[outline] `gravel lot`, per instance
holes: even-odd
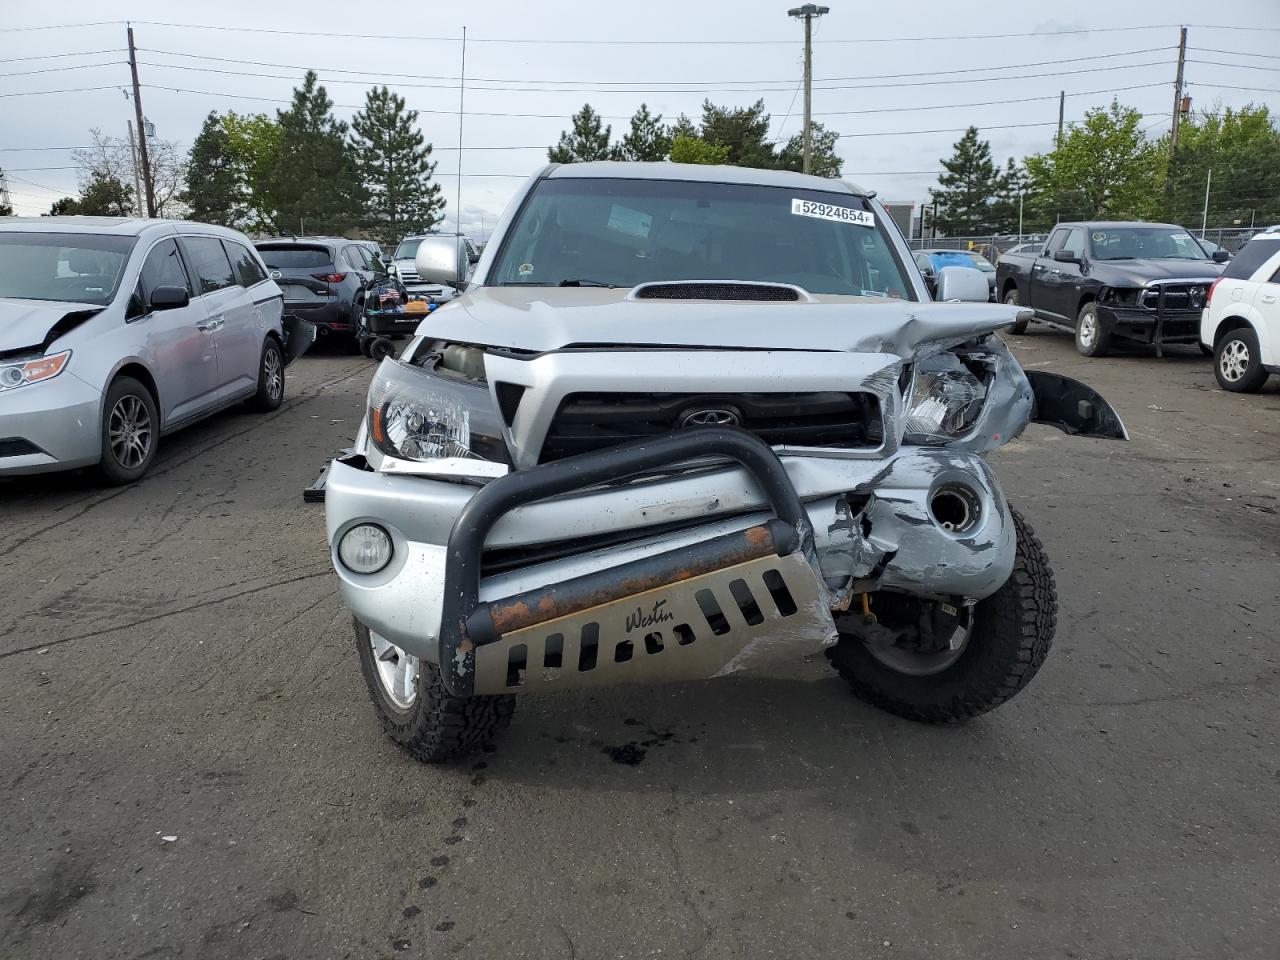
[[[1280,388],[1242,397],[1217,391],[1209,362],[1193,352],[1083,360],[1066,336],[1035,330],[1013,341],[1025,365],[1083,376],[1118,406],[1134,437],[1131,444],[1078,440],[1038,426],[997,456],[1007,489],[1049,547],[1061,601],[1058,641],[1043,672],[1019,699],[965,727],[928,729],[857,703],[820,657],[776,677],[524,700],[496,751],[454,767],[424,768],[381,736],[357,670],[349,623],[327,563],[322,508],[303,505],[300,490],[355,430],[372,365],[361,357],[311,355],[290,370],[289,400],[274,415],[228,414],[167,440],[150,478],[133,488],[104,490],[75,475],[0,482],[0,591],[7,614],[0,636],[0,958],[564,957],[888,957],[1275,958],[1280,940],[1280,470]],[[608,748],[648,742],[640,764],[617,765]]]

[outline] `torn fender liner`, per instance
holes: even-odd
[[[1032,421],[1056,427],[1069,434],[1095,438],[1129,440],[1127,430],[1114,408],[1092,388],[1077,380],[1057,374],[1038,371],[1027,371],[1026,375],[1032,387],[1035,403]]]

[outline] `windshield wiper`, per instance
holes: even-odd
[[[575,279],[566,279],[559,282],[558,286],[563,287],[596,287],[612,289],[617,288],[616,284],[589,279],[581,278]]]

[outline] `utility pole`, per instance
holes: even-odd
[[[462,177],[464,106],[465,90],[465,61],[466,39],[466,28],[465,24],[462,28],[462,36],[459,105],[459,120],[456,198],[456,231],[459,235],[463,232],[461,218],[462,214],[461,199]]]
[[[143,193],[141,183],[139,159],[132,121],[127,121],[127,125],[132,159],[135,191],[135,198],[141,203],[143,199]]]
[[[1060,91],[1058,118],[1057,137],[1055,143],[1055,147],[1060,147],[1062,143],[1064,132],[1065,98],[1065,91]]]
[[[1024,193],[1020,189],[1019,196],[1019,208],[1018,235],[1019,243],[1021,243],[1023,235],[1023,213]]]
[[[1212,176],[1212,169],[1210,168],[1207,175],[1204,203],[1202,217],[1202,221],[1201,234],[1204,234],[1207,224],[1207,216],[1209,205],[1211,180]]]
[[[145,197],[147,216],[151,218],[156,217],[156,207],[146,137],[143,109],[141,103],[134,34],[130,24],[127,28],[129,63],[131,72],[133,96],[137,126],[138,146]]]
[[[811,99],[812,61],[812,22],[815,17],[819,17],[829,12],[829,7],[809,4],[790,9],[787,15],[804,20],[804,68],[803,75],[804,97],[803,146],[802,172],[809,175],[811,168],[812,140]]]
[[[1187,39],[1187,29],[1184,25],[1180,30],[1180,39],[1176,73],[1171,121],[1171,129],[1169,153],[1170,162],[1174,159],[1179,142],[1182,97]]]

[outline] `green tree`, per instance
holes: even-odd
[[[81,189],[80,197],[76,205],[75,213],[86,216],[98,216],[123,217],[132,215],[134,208],[134,187],[112,177],[94,174]]]
[[[616,159],[634,161],[661,161],[667,159],[671,146],[671,137],[663,124],[661,115],[650,115],[647,104],[643,103],[630,120],[630,130],[614,150]]]
[[[358,222],[362,211],[362,193],[352,157],[346,142],[348,124],[334,118],[331,112],[333,104],[324,87],[318,84],[315,71],[307,71],[302,87],[295,88],[290,108],[279,112],[277,121],[281,129],[280,141],[270,176],[270,198],[274,205],[275,229],[280,232],[290,231],[341,234]]]
[[[1142,114],[1113,100],[1109,107],[1088,110],[1083,122],[1070,124],[1060,144],[1051,152],[1025,158],[1031,193],[1027,200],[1036,226],[1045,227],[1060,219],[1152,219],[1160,208],[1165,159],[1157,144],[1149,140],[1140,129]]]
[[[242,202],[244,193],[238,169],[230,149],[230,140],[220,116],[212,110],[205,119],[201,130],[193,142],[188,157],[188,186],[181,198],[190,209],[190,216],[193,220],[229,226],[239,226],[244,216]]]
[[[728,148],[722,145],[712,144],[696,136],[680,135],[673,139],[669,152],[670,160],[679,163],[712,164],[722,164],[727,162]]]
[[[367,198],[365,221],[379,241],[392,244],[407,233],[422,232],[442,220],[445,203],[440,186],[431,179],[436,165],[431,159],[432,147],[416,127],[419,112],[406,109],[405,100],[384,86],[367,91],[365,108],[353,117],[350,143],[359,176]]]
[[[589,103],[571,117],[572,130],[562,132],[558,144],[548,149],[548,159],[554,163],[571,163],[610,159],[613,154],[610,144],[611,126],[603,124],[602,120]]]
[[[75,198],[69,197],[62,197],[52,203],[49,212],[46,216],[68,216],[80,214],[79,203]]]
[[[839,135],[833,131],[828,131],[821,122],[812,122],[810,161],[810,174],[817,176],[831,178],[840,178],[843,160],[835,153]],[[778,153],[777,162],[778,168],[799,172],[803,170],[803,132],[795,134]]]
[[[1163,217],[1173,222],[1198,226],[1204,214],[1205,187],[1210,186],[1207,221],[1216,225],[1271,223],[1280,220],[1280,132],[1267,107],[1248,105],[1237,110],[1219,107],[1181,120],[1178,148],[1168,168]],[[1167,152],[1167,138],[1159,147]]]
[[[726,150],[726,162],[731,165],[762,168],[774,168],[778,164],[773,145],[767,141],[770,117],[764,110],[764,102],[762,99],[745,108],[718,107],[709,100],[704,101],[700,137],[709,143],[723,146]]]
[[[936,211],[935,222],[937,229],[945,234],[956,235],[988,234],[996,230],[994,205],[1006,189],[1005,176],[992,160],[989,143],[980,139],[977,128],[971,125],[954,145],[952,157],[940,161],[946,172],[938,177],[939,186],[929,191]]]
[[[222,116],[221,123],[227,137],[227,149],[235,168],[240,198],[238,202],[242,217],[242,228],[253,231],[273,230],[276,214],[276,204],[272,193],[274,172],[280,147],[282,131],[278,123],[264,114],[242,115],[230,111]]]

